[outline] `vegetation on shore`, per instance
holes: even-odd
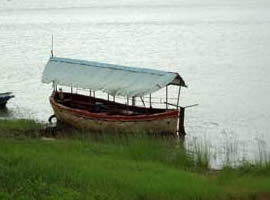
[[[259,199],[263,197],[270,198],[270,163],[264,162],[255,164],[245,163],[237,168],[227,167],[217,172],[208,169],[208,158],[206,153],[201,149],[191,152],[186,151],[181,142],[171,138],[160,138],[143,135],[133,135],[89,134],[84,134],[74,131],[72,135],[61,133],[52,139],[43,138],[43,125],[29,120],[0,120],[0,199],[73,199],[108,200],[113,199],[150,200],[167,199],[200,200]]]

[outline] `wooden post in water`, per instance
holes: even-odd
[[[179,111],[178,109],[179,114],[177,115],[179,115],[178,122],[177,127],[178,125],[177,130],[177,136],[182,136],[186,135],[185,129],[184,126],[185,110],[185,107],[180,107]]]

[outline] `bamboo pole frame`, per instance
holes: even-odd
[[[177,108],[179,106],[180,96],[181,90],[181,86],[179,86],[178,94],[177,103]]]
[[[166,109],[168,109],[168,84],[166,87]]]
[[[151,96],[151,92],[149,95],[149,107],[152,108]]]

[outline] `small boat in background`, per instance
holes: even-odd
[[[16,96],[12,95],[12,92],[7,92],[5,93],[0,93],[0,108],[4,108],[6,105],[8,101],[9,99],[10,101],[10,99],[15,97]]]

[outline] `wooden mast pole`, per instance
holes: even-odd
[[[53,58],[53,48],[54,46],[53,41],[54,43],[53,39],[53,35],[52,34],[52,38],[51,49],[51,55]]]

